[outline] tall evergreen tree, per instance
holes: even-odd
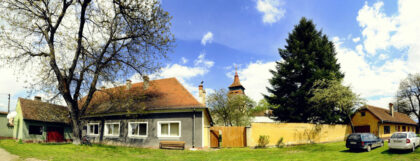
[[[336,54],[333,43],[329,41],[327,36],[320,31],[316,30],[315,24],[311,21],[303,17],[298,25],[296,25],[286,40],[287,44],[284,49],[278,49],[282,60],[278,61],[275,70],[269,70],[274,75],[269,81],[272,87],[266,87],[270,94],[264,96],[270,104],[277,106],[273,111],[279,120],[289,122],[318,122],[322,118],[326,118],[318,116],[321,115],[309,100],[314,95],[309,92],[315,81],[323,79],[328,80],[340,80],[345,76],[340,71],[340,65],[337,63]]]

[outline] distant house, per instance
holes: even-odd
[[[16,110],[17,114],[14,119],[14,123],[13,138],[16,139],[22,140],[25,142],[59,142],[70,141],[72,137],[72,131],[70,125],[70,120],[69,113],[66,107],[58,105],[51,104],[46,102],[42,102],[41,97],[36,96],[33,100],[21,98],[18,99]]]
[[[3,138],[12,138],[13,134],[13,125],[9,123],[9,119],[7,117],[8,113],[6,112],[0,112],[0,139]]]
[[[277,122],[276,119],[277,118],[273,115],[273,111],[271,110],[266,110],[258,112],[253,115],[254,116],[251,122],[254,123],[270,123]]]
[[[144,82],[136,83],[132,83],[128,80],[126,85],[107,89],[103,88],[95,93],[83,117],[83,135],[89,136],[93,142],[122,145],[157,148],[161,142],[173,141],[184,142],[186,148],[202,148],[209,147],[210,138],[209,133],[212,122],[208,108],[203,103],[196,100],[184,87],[179,81],[174,78],[163,79],[150,81],[146,77]],[[201,84],[199,87],[200,100],[204,101],[205,93]],[[82,104],[86,98],[83,98],[80,103]]]
[[[361,108],[353,115],[352,120],[354,126],[355,132],[369,132],[374,134],[382,138],[388,138],[395,132],[407,131],[411,131],[415,132],[416,128],[416,122],[411,119],[408,115],[398,112],[394,111],[393,105],[390,103],[389,110],[373,106],[367,105]]]

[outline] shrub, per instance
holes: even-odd
[[[259,138],[258,143],[258,147],[261,148],[265,148],[266,146],[269,142],[269,136],[265,135],[260,135]]]
[[[283,137],[282,137],[277,141],[276,146],[276,147],[281,148],[284,146],[283,139]]]

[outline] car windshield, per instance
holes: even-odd
[[[405,133],[396,133],[392,135],[391,138],[406,138],[407,136],[407,134]]]
[[[360,135],[358,134],[351,134],[353,135],[349,135],[348,139],[353,140],[360,140]]]

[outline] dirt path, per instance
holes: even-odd
[[[0,149],[0,160],[3,161],[17,161],[19,160],[19,156],[10,154],[10,153],[5,150],[1,148]],[[40,161],[40,160],[33,158],[29,158],[25,159],[25,161]]]
[[[0,148],[0,159],[3,161],[15,161],[19,159],[19,157],[15,155],[10,154],[10,153],[5,150]]]

